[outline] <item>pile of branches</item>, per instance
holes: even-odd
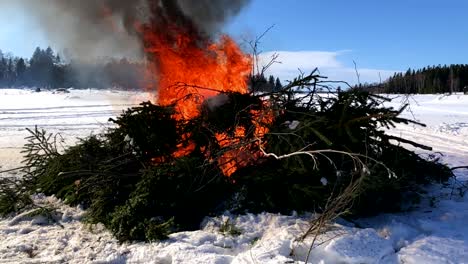
[[[59,152],[56,144],[57,138],[39,129],[32,130],[25,149],[25,162],[24,177],[15,183],[0,183],[0,213],[4,215],[27,207],[30,195],[38,192],[56,196],[71,205],[81,205],[87,208],[87,223],[102,223],[113,232],[120,241],[151,241],[163,239],[172,232],[197,229],[203,217],[216,215],[227,210],[237,213],[258,212],[326,211],[331,200],[348,191],[346,198],[339,200],[340,208],[355,216],[371,215],[384,211],[399,210],[404,196],[417,194],[422,184],[445,181],[452,176],[451,171],[436,159],[428,160],[400,146],[400,142],[420,148],[431,149],[413,142],[386,134],[384,129],[390,129],[399,123],[407,124],[416,122],[399,117],[402,111],[381,106],[386,98],[356,90],[318,93],[330,84],[314,73],[295,80],[277,92],[265,94],[224,93],[201,104],[199,117],[188,120],[176,118],[175,106],[161,106],[146,102],[137,107],[129,109],[116,119],[110,119],[117,125],[101,135],[84,138],[76,145]],[[248,162],[235,164],[236,158],[226,160],[227,153],[240,149]],[[236,167],[232,175],[226,176],[222,168],[233,162]],[[232,143],[226,144],[220,137],[220,133]],[[261,127],[265,133],[257,133]],[[243,131],[242,136],[237,135],[239,130]]]

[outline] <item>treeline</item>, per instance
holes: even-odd
[[[132,62],[127,59],[102,59],[101,61],[85,62],[81,60],[73,60],[66,62],[55,52],[49,46],[46,50],[37,47],[30,59],[17,57],[11,54],[3,54],[0,49],[0,88],[20,88],[25,87],[36,88],[68,88],[85,89],[90,88],[105,89],[109,88],[132,89],[142,89],[148,85],[147,80],[144,76],[146,67],[145,63],[139,62]],[[281,81],[273,76],[266,77],[262,74],[249,77],[249,88],[255,92],[271,92],[280,90],[282,86]]]
[[[455,64],[457,65],[431,66],[417,70],[409,69],[404,73],[396,73],[381,85],[374,85],[363,87],[374,92],[387,93],[421,94],[445,93],[468,92],[468,65],[464,64]]]
[[[43,88],[105,88],[112,87],[130,89],[138,89],[143,88],[144,64],[131,62],[125,58],[117,60],[115,59],[108,59],[97,62],[85,62],[76,60],[72,60],[66,63],[61,59],[61,57],[50,48],[42,49],[38,47],[34,52],[31,58],[27,59],[14,56],[11,54],[3,54],[0,49],[0,88],[38,87]]]
[[[250,89],[254,92],[275,92],[280,91],[283,85],[282,84],[279,78],[276,78],[272,75],[270,75],[268,79],[262,74],[258,75],[254,75],[249,77],[249,85]]]

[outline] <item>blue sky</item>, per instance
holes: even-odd
[[[30,57],[37,46],[46,46],[49,44],[39,27],[32,22],[26,13],[15,5],[1,3],[0,8],[2,11],[0,17],[0,49],[4,52],[11,52],[18,56]]]
[[[350,82],[356,82],[352,72],[353,60],[357,63],[359,69],[363,69],[361,80],[378,81],[376,72],[380,72],[382,76],[388,76],[388,71],[422,67],[437,64],[468,63],[468,0],[458,0],[435,1],[431,0],[394,0],[390,1],[362,0],[351,1],[341,0],[254,0],[246,10],[232,22],[228,29],[232,34],[239,36],[247,32],[251,36],[258,35],[271,25],[276,25],[262,41],[263,50],[296,51],[322,51],[331,52],[331,63],[339,63],[339,67],[322,65],[328,75],[333,75],[337,73]]]
[[[385,78],[394,71],[437,64],[468,63],[468,0],[458,0],[435,1],[431,0],[399,0],[387,1],[365,0],[348,1],[344,0],[252,0],[248,7],[226,27],[226,31],[241,42],[245,39],[253,39],[272,25],[276,25],[263,39],[261,45],[262,51],[273,52],[278,51],[283,64],[275,66],[271,73],[284,75],[283,79],[290,78],[298,72],[297,68],[307,71],[317,66],[322,69],[322,73],[334,79],[340,78],[355,83],[356,79],[352,60],[356,61],[361,77],[361,81],[377,81],[380,77]],[[19,10],[11,7],[0,17],[0,49],[24,56],[29,56],[37,45],[45,46],[49,44],[38,28]],[[272,53],[266,53],[266,59]]]

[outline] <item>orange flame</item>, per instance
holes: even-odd
[[[200,107],[203,101],[222,92],[231,92],[248,93],[248,77],[252,69],[252,57],[244,53],[236,43],[229,37],[224,35],[216,42],[204,38],[189,28],[184,28],[171,24],[160,28],[156,28],[146,25],[138,26],[142,34],[146,53],[151,63],[148,68],[147,79],[156,81],[158,94],[156,101],[161,105],[175,105],[176,109],[175,119],[182,120],[192,119],[200,115]],[[250,146],[237,146],[245,135],[244,129],[238,128],[234,136],[222,132],[215,135],[220,146],[226,149],[224,153],[217,161],[224,175],[231,176],[237,169],[247,165],[260,156],[259,150],[253,153]],[[189,144],[181,147],[172,156],[177,157],[182,157],[191,153],[194,149],[194,145]],[[257,127],[256,134],[260,136],[267,132],[265,128]],[[154,84],[148,87],[154,91]],[[260,113],[252,113],[256,116],[260,117]]]
[[[198,108],[202,100],[215,96],[221,92],[233,92],[248,93],[247,79],[251,70],[252,60],[250,56],[243,53],[237,44],[227,36],[222,36],[219,41],[206,44],[189,34],[175,28],[175,42],[167,37],[167,33],[161,34],[156,30],[145,31],[144,38],[147,53],[155,63],[149,73],[151,75],[157,74],[158,96],[157,100],[160,105],[170,105],[175,103],[177,111],[181,118],[189,119],[195,117],[199,114]]]

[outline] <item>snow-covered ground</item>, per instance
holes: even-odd
[[[300,243],[295,240],[308,228],[307,216],[289,216],[269,214],[235,216],[227,214],[221,217],[206,219],[199,231],[172,234],[169,240],[158,243],[147,243],[119,244],[108,231],[99,226],[87,226],[79,222],[84,214],[83,210],[66,206],[56,199],[38,195],[35,199],[36,203],[49,205],[57,209],[51,216],[54,221],[43,216],[33,216],[27,213],[0,220],[0,263],[219,263],[304,263],[313,238]],[[316,246],[310,253],[309,263],[468,263],[468,196],[461,196],[467,189],[468,171],[456,170],[457,177],[447,186],[440,185],[428,186],[426,197],[419,206],[409,213],[387,214],[357,221],[360,227],[341,221],[314,242]],[[60,132],[70,145],[76,136],[84,137],[92,133],[97,133],[107,125],[108,118],[116,115],[129,106],[147,99],[148,95],[142,93],[83,90],[72,90],[69,94],[38,93],[20,90],[0,90],[0,171],[18,166],[21,159],[19,152],[27,134],[24,128],[37,125],[51,132]],[[460,95],[445,96],[437,95],[420,95],[409,98],[399,97],[390,104],[397,107],[405,100],[409,100],[411,107],[403,114],[425,123],[429,127],[399,126],[391,133],[434,147],[434,151],[444,153],[444,161],[453,166],[468,165],[468,96]],[[236,234],[220,233],[220,228],[228,219]]]
[[[103,130],[105,126],[109,125],[108,119],[119,114],[123,110],[150,98],[149,94],[138,92],[83,90],[73,90],[69,93],[45,91],[38,93],[31,90],[5,89],[0,89],[0,165],[4,170],[18,165],[18,156],[24,142],[24,138],[30,134],[24,128],[34,129],[35,125],[51,133],[59,133],[66,139],[68,144],[72,144],[77,137],[85,137]]]

